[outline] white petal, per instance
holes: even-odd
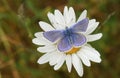
[[[45,31],[50,31],[55,29],[49,24],[45,22],[41,21],[40,20],[39,24],[41,28]]]
[[[99,56],[95,53],[90,51],[94,51],[93,50],[89,50],[85,48],[82,48],[81,51],[83,51],[83,52],[91,61],[99,63],[101,62],[101,60],[100,56]]]
[[[56,17],[51,13],[49,12],[47,15],[52,25],[54,25],[54,21],[55,21],[54,17]]]
[[[51,23],[54,27],[56,29],[63,29],[63,28],[58,22],[57,24],[56,18],[52,13],[48,13],[48,17]]]
[[[99,24],[99,22],[96,22],[95,19],[93,19],[89,21],[88,27],[86,31],[87,35],[88,34],[92,33],[98,26]]]
[[[60,59],[61,55],[57,52],[53,52],[55,53],[51,56],[49,63],[51,67],[52,66],[56,64],[59,57]],[[56,60],[56,58],[57,58],[57,59]]]
[[[78,53],[77,51],[77,54],[80,58],[84,64],[85,65],[89,67],[90,65],[91,67],[91,64],[89,60],[83,53],[84,52],[79,51]]]
[[[76,19],[75,13],[73,8],[71,6],[69,9],[69,21],[70,19],[69,24],[70,22],[69,26],[73,25],[75,23]]]
[[[44,37],[43,34],[43,32],[38,32],[34,34],[35,36],[36,37],[40,37],[38,38]]]
[[[64,15],[65,23],[67,24],[69,21],[68,22],[69,18],[69,13],[68,8],[69,7],[65,6],[64,11]]]
[[[60,29],[65,29],[65,22],[64,18],[62,14],[59,10],[55,10],[55,18],[56,22],[60,25]]]
[[[32,42],[37,45],[41,45],[40,41],[39,43],[39,38],[36,38],[32,39]],[[43,45],[44,45],[44,44],[43,43]]]
[[[32,42],[37,45],[48,45],[53,44],[47,40],[46,40],[42,38],[35,38],[31,40],[33,41]]]
[[[57,64],[59,61],[59,59],[60,61],[63,55],[63,53],[57,52],[56,52],[55,56],[56,54],[56,56],[54,60],[53,59],[53,62],[51,58],[49,63],[51,66]]]
[[[82,20],[86,18],[87,14],[87,10],[84,10],[79,17],[77,22]]]
[[[97,33],[99,34],[88,35],[86,36],[87,40],[87,42],[90,42],[98,40],[102,37],[102,33]]]
[[[64,10],[64,17],[66,26],[69,27],[71,26],[75,23],[76,19],[75,13],[73,8],[71,7],[70,6],[69,11],[67,7],[65,7]]]
[[[37,32],[36,34],[35,32],[35,36],[38,38],[35,38],[31,41],[35,44],[40,45],[49,45],[53,43],[48,40],[43,36],[43,32]]]
[[[72,54],[72,61],[73,65],[79,76],[83,76],[83,67],[81,61],[76,54]]]
[[[39,58],[37,62],[40,64],[43,64],[48,62],[52,54],[53,53],[47,53],[45,54]]]
[[[46,41],[40,38],[35,38],[31,40],[33,41],[32,42],[37,45],[44,45],[49,43],[44,42]]]
[[[88,30],[92,28],[91,27],[95,24],[96,20],[94,19],[90,19],[92,20],[89,20],[88,26],[86,32],[87,33],[90,31]]]
[[[66,58],[66,64],[69,72],[71,72],[72,66],[72,62],[71,55],[67,55]]]
[[[54,66],[54,70],[58,70],[63,64],[65,60],[66,55],[64,54],[62,54],[62,56],[59,60],[57,64]]]
[[[100,54],[96,49],[95,51],[95,47],[94,49],[90,44],[85,45],[84,47],[81,47],[92,52],[98,55],[99,57],[100,55]]]
[[[54,27],[55,28],[57,28],[57,24],[55,23],[57,23],[55,19],[55,16],[51,13],[49,13],[47,14],[49,19],[51,23]]]
[[[52,52],[56,50],[56,47],[52,45],[45,45],[47,46],[39,47],[37,49],[38,51],[44,53],[48,52]]]

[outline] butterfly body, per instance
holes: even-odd
[[[64,52],[68,51],[69,50],[73,47],[79,47],[85,43],[86,43],[86,37],[82,34],[78,32],[82,32],[86,31],[88,24],[88,18],[83,19],[82,21],[80,21],[69,28],[67,26],[65,30],[58,30],[48,31],[43,33],[44,37],[48,39],[49,41],[54,42],[58,40],[59,40],[58,45],[57,46],[59,51]]]
[[[68,37],[69,42],[72,44],[73,43],[72,38],[72,36],[73,32],[67,27],[66,26],[66,30],[63,31],[64,37]]]

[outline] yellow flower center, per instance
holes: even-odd
[[[75,53],[80,50],[80,48],[76,48],[74,47],[69,51],[65,53],[67,54],[71,54]]]

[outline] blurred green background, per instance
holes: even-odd
[[[94,63],[92,61],[92,65],[93,66],[89,67],[84,66],[84,74],[83,78],[120,78],[120,0],[0,0],[0,78],[79,78],[74,68],[73,68],[71,73],[68,73],[65,63],[60,70],[56,71],[53,70],[53,67],[50,67],[48,63],[43,65],[39,65],[37,62],[38,58],[42,55],[44,54],[37,52],[36,48],[39,47],[32,43],[32,39],[34,38],[34,33],[40,31],[42,31],[39,26],[38,23],[40,20],[44,21],[49,22],[47,15],[48,12],[52,12],[52,14],[55,9],[58,9],[63,12],[64,5],[68,6],[72,6],[75,10],[77,18],[84,9],[87,9],[88,13],[88,17],[91,19],[94,18],[101,23],[94,33],[102,32],[103,33],[103,37],[99,40],[91,43],[89,43],[99,51],[101,55],[102,61],[100,64]]]

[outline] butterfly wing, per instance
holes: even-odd
[[[72,35],[72,39],[73,45],[77,47],[83,45],[85,42],[86,44],[86,37],[84,35],[76,33],[75,33],[73,34]]]
[[[58,50],[62,52],[64,52],[70,50],[72,47],[72,43],[69,37],[70,36],[65,36],[67,37],[63,37],[58,44]]]
[[[47,39],[52,42],[54,42],[59,39],[63,37],[63,35],[62,31],[58,30],[54,30],[52,31],[48,31],[43,33],[43,36]]]
[[[84,19],[80,21],[79,21],[70,28],[72,31],[73,32],[77,33],[78,32],[85,32],[88,26],[89,20],[90,19],[86,18]]]

